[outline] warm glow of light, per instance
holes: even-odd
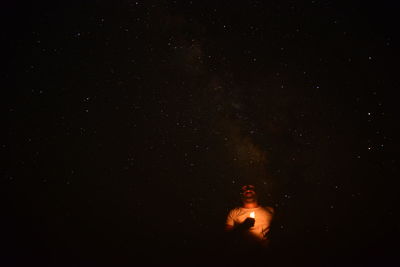
[[[250,216],[251,218],[255,218],[255,212],[253,211],[254,212],[250,212]]]

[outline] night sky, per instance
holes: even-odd
[[[2,211],[2,266],[33,266],[37,263],[45,266],[134,266],[140,262],[167,264],[212,265],[212,258],[225,249],[223,229],[226,215],[230,209],[240,204],[239,191],[241,184],[252,183],[257,186],[261,204],[275,207],[276,214],[271,233],[275,262],[303,264],[310,266],[346,266],[358,263],[385,266],[394,260],[399,229],[398,196],[398,100],[395,95],[399,85],[397,28],[398,6],[387,0],[369,4],[359,0],[344,4],[327,1],[125,1],[58,1],[34,3],[4,3],[1,11],[3,55],[6,67],[2,72],[2,109],[7,119],[3,125],[4,137],[1,142],[3,161],[1,189],[6,208]],[[270,259],[266,256],[259,266],[269,266]]]

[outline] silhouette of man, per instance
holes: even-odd
[[[232,209],[229,213],[226,220],[226,231],[236,233],[242,241],[248,244],[258,244],[262,246],[267,246],[269,239],[270,227],[274,212],[273,207],[264,207],[259,205],[256,192],[254,185],[248,184],[250,185],[244,185],[241,189],[242,206]]]

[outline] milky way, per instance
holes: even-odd
[[[137,258],[151,258],[155,261],[205,260],[225,247],[223,229],[228,210],[240,203],[239,189],[245,182],[257,185],[261,204],[275,207],[276,215],[271,230],[275,259],[300,260],[317,266],[334,258],[334,263],[391,261],[393,249],[391,243],[398,234],[396,203],[398,199],[397,112],[397,30],[394,19],[396,7],[388,2],[373,5],[352,3],[342,5],[328,1],[309,1],[302,3],[275,1],[220,2],[204,1],[121,1],[117,3],[42,3],[31,5],[5,4],[4,16],[7,70],[3,74],[3,111],[7,116],[1,148],[6,157],[2,181],[6,199],[5,223],[8,265],[32,263],[54,266],[109,263],[114,266],[135,263]]]

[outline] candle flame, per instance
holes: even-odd
[[[255,212],[253,211],[254,212],[250,212],[250,216],[251,218],[255,218]]]

